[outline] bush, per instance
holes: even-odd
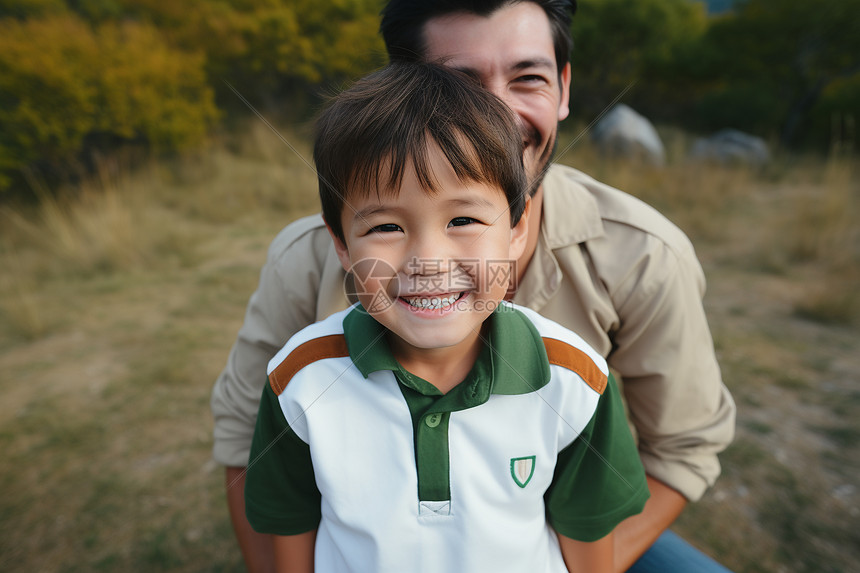
[[[37,16],[53,13],[63,12],[67,9],[64,0],[0,0],[0,18],[12,17],[17,18],[21,18]]]
[[[212,91],[206,84],[204,57],[170,48],[156,29],[147,24],[109,22],[93,28],[74,14],[66,13],[25,21],[6,19],[0,22],[0,190],[8,188],[20,170],[37,165],[60,174],[68,173],[78,158],[92,151],[96,141],[143,143],[157,150],[181,149],[199,142],[217,116]]]
[[[860,124],[860,72],[852,77],[836,81],[824,91],[820,102],[813,110],[809,125],[809,142],[813,144],[820,149],[829,149],[834,152],[849,153],[860,149],[860,139],[858,132],[858,124]]]
[[[707,23],[704,6],[685,0],[581,0],[572,25],[574,44],[572,60],[576,106],[591,118],[601,111],[632,82],[638,82],[636,92],[647,94],[662,90],[667,78],[674,84],[677,64],[706,31]],[[634,94],[624,100],[639,108]]]
[[[743,113],[738,118],[746,124],[736,125],[741,129],[778,133],[782,144],[788,146],[816,143],[823,147],[820,120],[814,117],[828,112],[849,114],[857,107],[855,91],[852,97],[847,88],[838,94],[840,84],[855,82],[860,75],[860,20],[856,17],[860,9],[860,0],[783,0],[776,2],[765,0],[747,0],[740,4],[736,13],[717,20],[710,27],[703,41],[712,57],[701,67],[718,82],[717,90],[727,92],[719,97],[740,102],[745,89],[756,101],[750,105],[738,107]],[[761,95],[752,95],[752,87]]]
[[[115,0],[122,4],[125,16],[153,24],[177,46],[189,50],[203,50],[207,56],[206,69],[210,84],[219,96],[219,105],[226,108],[237,104],[237,98],[223,83],[227,80],[254,102],[265,100],[283,102],[285,98],[316,91],[319,86],[358,77],[381,65],[385,61],[382,41],[377,32],[382,0],[271,0],[252,2],[245,0],[185,0],[181,2],[165,2],[161,0]]]
[[[694,107],[694,113],[688,121],[695,128],[706,131],[714,131],[729,127],[767,136],[778,123],[785,112],[785,104],[766,88],[755,84],[740,84],[738,85],[726,85],[720,88],[716,88],[702,96]]]

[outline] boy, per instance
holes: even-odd
[[[511,274],[510,265],[525,249],[529,203],[519,130],[507,106],[462,74],[431,64],[394,64],[364,79],[336,98],[320,117],[314,155],[318,171],[323,214],[342,266],[353,274],[359,304],[301,331],[272,359],[257,422],[246,479],[246,515],[256,530],[273,534],[281,571],[612,571],[612,530],[619,521],[640,511],[648,496],[644,473],[605,361],[577,336],[533,312],[503,303]]]

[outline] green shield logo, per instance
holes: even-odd
[[[515,483],[521,488],[525,488],[530,481],[534,473],[536,456],[527,456],[529,457],[512,458],[510,462],[510,469],[511,475]]]

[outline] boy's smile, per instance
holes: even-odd
[[[479,348],[481,325],[505,296],[511,274],[510,264],[521,254],[525,244],[527,212],[512,229],[507,199],[501,190],[488,184],[460,180],[437,145],[431,141],[427,153],[437,187],[436,192],[426,190],[419,181],[411,162],[407,162],[399,190],[349,194],[341,219],[345,242],[335,238],[336,250],[344,268],[354,273],[359,289],[358,298],[371,315],[391,332],[390,342],[392,350],[403,366],[412,358],[443,360],[470,355]]]

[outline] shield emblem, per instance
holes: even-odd
[[[530,481],[534,473],[536,456],[527,456],[529,457],[512,458],[510,462],[510,467],[511,475],[515,483],[521,488],[525,488]]]

